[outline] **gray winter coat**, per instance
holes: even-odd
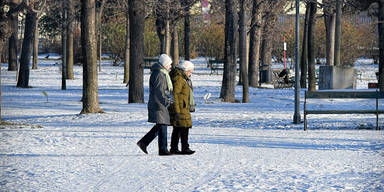
[[[168,89],[167,81],[166,79],[166,75],[159,70],[163,68],[158,62],[151,67],[151,74],[149,82],[149,89],[148,114],[148,122],[153,122],[151,123],[170,125],[170,118],[168,110],[168,106],[169,106],[173,103],[172,98],[173,94]]]

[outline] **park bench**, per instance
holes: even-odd
[[[153,64],[158,62],[158,58],[154,57],[145,57],[144,60],[144,68],[148,69],[151,68],[151,67]]]
[[[224,60],[216,59],[209,59],[208,62],[208,66],[211,70],[210,74],[214,74],[215,72],[217,75],[219,70],[224,70]]]
[[[307,130],[307,115],[312,114],[376,114],[376,130],[380,130],[378,123],[379,118],[379,114],[383,114],[384,110],[380,109],[379,108],[378,100],[384,98],[384,92],[374,91],[313,91],[315,92],[305,91],[304,110],[304,130]],[[335,110],[323,110],[319,109],[315,110],[307,110],[307,100],[309,99],[376,99],[376,105],[375,109],[367,110],[358,109],[350,110],[343,110],[339,109]]]
[[[208,66],[211,70],[210,75],[215,73],[218,74],[218,71],[223,70],[224,70],[224,62],[226,61],[219,59],[209,59],[208,62]],[[239,60],[237,63],[236,71],[239,72]]]

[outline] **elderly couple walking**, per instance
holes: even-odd
[[[188,140],[189,129],[192,125],[191,115],[190,112],[194,112],[195,108],[192,83],[190,78],[194,68],[193,64],[189,61],[184,61],[179,67],[174,69],[170,72],[172,60],[168,55],[162,54],[159,59],[159,63],[154,64],[151,68],[151,74],[149,82],[148,120],[148,122],[156,123],[156,125],[141,139],[137,142],[137,144],[143,152],[147,154],[147,146],[158,136],[159,155],[186,154],[192,154],[196,151],[192,151],[189,147]],[[171,140],[171,147],[169,152],[167,148],[167,126],[172,124],[173,130]],[[178,148],[179,139],[181,139],[181,152]]]

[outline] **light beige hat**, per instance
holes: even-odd
[[[193,70],[194,68],[194,64],[192,62],[188,61],[185,61],[178,67],[184,70],[185,71]]]
[[[170,65],[172,63],[172,59],[166,54],[162,54],[159,59],[160,64],[164,67]]]

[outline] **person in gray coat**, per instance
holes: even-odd
[[[159,63],[154,64],[151,68],[151,74],[149,82],[149,90],[148,113],[148,122],[156,123],[156,125],[141,139],[136,143],[139,147],[144,153],[148,154],[146,147],[158,136],[159,155],[171,155],[167,148],[167,126],[170,125],[170,118],[168,108],[174,102],[173,93],[173,88],[172,83],[170,77],[168,73],[171,67],[172,60],[168,55],[162,54],[159,59]]]

